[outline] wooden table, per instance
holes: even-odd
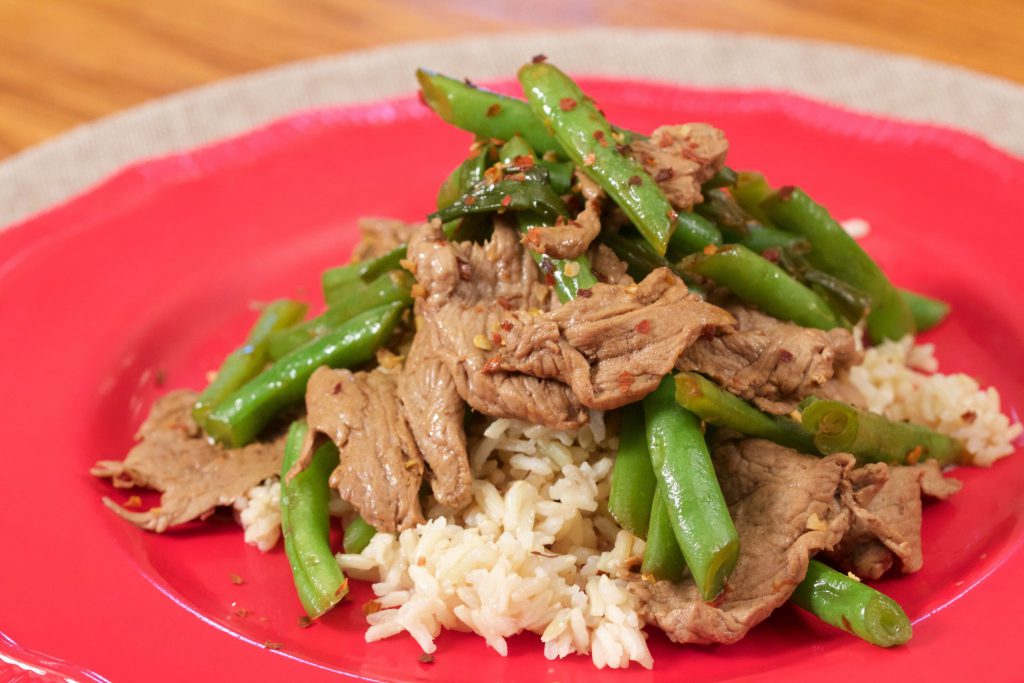
[[[877,3],[863,0],[637,0],[570,0],[563,2],[521,0],[147,0],[0,0],[0,159],[80,124],[160,95],[288,61],[407,40],[451,37],[480,32],[608,25],[726,29],[815,38],[919,55],[1024,82],[1024,0],[885,0]]]

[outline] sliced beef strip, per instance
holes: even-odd
[[[676,365],[680,370],[695,371],[709,376],[730,392],[753,402],[761,409],[774,414],[789,414],[802,399],[818,392],[834,377],[843,373],[861,359],[849,330],[838,328],[828,331],[806,328],[774,318],[747,307],[733,304],[726,307],[736,319],[736,326],[715,337],[703,339],[693,345]],[[853,396],[854,387],[844,388],[848,396]]]
[[[430,329],[423,329],[416,334],[398,383],[398,392],[403,414],[430,469],[430,479],[434,497],[443,505],[456,510],[463,508],[470,502],[472,478],[466,447],[466,436],[463,424],[465,405],[458,393],[454,380],[438,350]]]
[[[257,442],[238,449],[227,449],[211,444],[192,419],[191,410],[199,394],[186,390],[171,392],[157,400],[136,434],[137,443],[122,461],[99,461],[90,471],[94,476],[109,478],[117,488],[145,487],[161,491],[160,505],[145,511],[130,511],[105,497],[103,502],[121,517],[144,529],[158,532],[205,516],[218,506],[230,505],[239,497],[268,478],[280,473],[284,447],[283,435],[266,442]]]
[[[604,244],[595,244],[589,249],[588,254],[592,271],[598,281],[607,284],[634,284],[634,280],[628,273],[628,265],[620,259],[611,248]]]
[[[692,123],[683,125],[661,126],[654,131],[648,139],[634,141],[630,146],[630,155],[645,167],[648,173],[658,184],[674,207],[679,210],[688,210],[702,201],[701,185],[715,174],[724,164],[729,145],[722,131],[706,123]]]
[[[386,218],[362,218],[357,222],[362,238],[353,251],[352,261],[359,261],[369,260],[384,255],[408,240],[411,235],[421,224],[411,224],[394,219]]]
[[[551,290],[540,281],[540,273],[519,242],[516,230],[498,221],[489,241],[481,245],[446,241],[437,222],[416,232],[409,243],[409,265],[419,284],[414,290],[421,298],[419,306],[424,328],[432,335],[433,347],[453,378],[457,392],[474,410],[491,416],[515,418],[563,429],[580,427],[588,416],[568,386],[519,373],[485,371],[496,359],[495,340],[503,320],[513,311],[543,310],[547,307]]]
[[[320,367],[311,376],[306,389],[307,419],[309,430],[300,455],[289,477],[307,467],[321,438],[326,436],[339,447],[339,464],[330,477],[330,484],[358,510],[363,519],[381,531],[392,532],[404,530],[424,521],[419,500],[419,491],[424,465],[415,441],[401,413],[396,393],[396,373],[379,369],[359,373]]]
[[[853,519],[849,530],[831,556],[841,568],[866,579],[878,579],[896,564],[904,574],[918,571],[923,563],[921,544],[922,506],[922,494],[943,500],[960,490],[961,484],[958,480],[944,477],[934,460],[920,464],[911,466],[889,466],[882,463],[869,465],[853,471],[850,478],[853,489]]]
[[[552,226],[531,228],[521,239],[524,246],[534,252],[561,259],[573,259],[586,252],[601,230],[601,208],[604,192],[594,181],[578,171],[576,175],[579,189],[584,198],[584,208],[572,221],[556,223]]]
[[[683,281],[665,267],[654,271],[639,284],[623,286],[598,284],[591,288],[590,295],[573,300],[542,314],[519,312],[511,316],[502,329],[503,343],[494,369],[524,373],[538,377],[555,379],[570,385],[582,404],[592,409],[609,410],[636,401],[654,390],[688,346],[701,336],[734,322],[729,314],[691,294]]]
[[[848,529],[850,512],[841,500],[849,486],[844,478],[854,463],[853,457],[843,453],[821,458],[810,457],[761,439],[723,442],[714,447],[716,472],[740,538],[740,557],[721,597],[712,604],[703,601],[694,582],[688,578],[680,582],[654,581],[634,576],[628,586],[641,600],[642,617],[663,629],[673,641],[691,643],[735,643],[789,598],[798,583],[804,579],[810,558],[818,551],[833,547]]]

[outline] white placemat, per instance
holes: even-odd
[[[445,41],[407,43],[295,63],[174,94],[79,127],[48,142],[22,152],[0,163],[0,226],[9,225],[84,190],[130,162],[188,148],[249,129],[303,108],[360,102],[414,92],[414,70],[418,65],[477,80],[511,77],[520,63],[540,52],[568,71],[589,75],[628,76],[701,86],[746,87],[788,90],[860,110],[954,127],[976,134],[1011,153],[1024,156],[1024,85],[917,58],[819,42],[723,32],[600,28],[574,31],[490,35]]]

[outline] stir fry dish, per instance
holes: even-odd
[[[619,127],[564,73],[539,56],[518,71],[523,100],[424,70],[417,72],[423,102],[443,120],[473,135],[467,158],[443,180],[424,223],[366,218],[351,262],[323,272],[323,310],[310,318],[307,303],[283,299],[264,305],[249,333],[201,391],[176,390],[156,401],[124,460],[100,460],[91,471],[119,488],[143,487],[161,492],[160,506],[147,509],[103,499],[114,514],[157,534],[205,519],[219,507],[232,507],[249,543],[269,552],[283,535],[284,552],[264,559],[290,563],[298,609],[314,620],[333,610],[362,609],[369,642],[405,633],[431,654],[443,629],[473,631],[504,656],[510,635],[535,632],[548,659],[588,654],[597,667],[652,666],[647,630],[660,629],[675,643],[735,643],[787,602],[871,644],[891,648],[911,641],[912,623],[899,605],[866,582],[922,568],[922,499],[947,499],[962,487],[944,471],[953,466],[986,466],[1011,453],[1022,428],[1002,414],[998,393],[965,376],[939,374],[930,345],[917,344],[913,336],[939,324],[950,311],[943,302],[896,287],[840,223],[798,186],[772,187],[761,173],[731,169],[727,133],[703,121],[664,125],[646,133]],[[350,579],[370,581],[375,599],[361,606],[347,600]],[[343,548],[331,544],[331,529],[343,529]]]

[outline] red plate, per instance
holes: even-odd
[[[438,183],[465,153],[469,137],[437,120],[412,98],[363,106],[305,113],[220,144],[130,167],[87,194],[0,234],[0,383],[3,393],[0,535],[6,540],[0,572],[0,628],[12,641],[0,645],[8,658],[34,660],[64,672],[80,667],[112,680],[332,680],[343,674],[366,679],[473,681],[653,680],[658,674],[694,681],[766,678],[860,680],[874,672],[890,680],[1020,680],[1017,622],[1024,611],[1024,502],[1024,457],[1009,458],[990,470],[962,470],[965,490],[946,503],[929,506],[924,524],[926,565],[918,575],[881,582],[916,622],[912,644],[890,651],[873,648],[787,606],[735,647],[676,647],[651,629],[656,671],[595,672],[586,656],[549,663],[534,635],[513,638],[508,659],[497,656],[478,638],[455,632],[439,637],[435,663],[425,664],[408,636],[367,646],[360,607],[369,590],[357,587],[352,601],[304,631],[282,550],[263,555],[244,543],[232,522],[214,521],[160,536],[142,532],[116,518],[99,503],[112,489],[86,472],[96,459],[122,457],[151,400],[171,387],[195,387],[241,337],[253,317],[246,303],[286,295],[318,300],[318,272],[346,259],[354,240],[353,221],[364,214],[418,219],[430,210]],[[645,83],[592,79],[583,83],[615,122],[645,131],[662,122],[707,120],[728,131],[733,167],[763,169],[774,183],[800,183],[841,218],[864,217],[873,228],[865,244],[896,282],[952,301],[956,313],[930,338],[945,370],[965,371],[998,388],[1011,415],[1024,399],[1024,325],[1017,297],[1024,287],[1019,228],[1024,212],[1024,164],[962,133],[864,116],[781,93],[696,90]],[[0,676],[15,671],[0,658]]]

